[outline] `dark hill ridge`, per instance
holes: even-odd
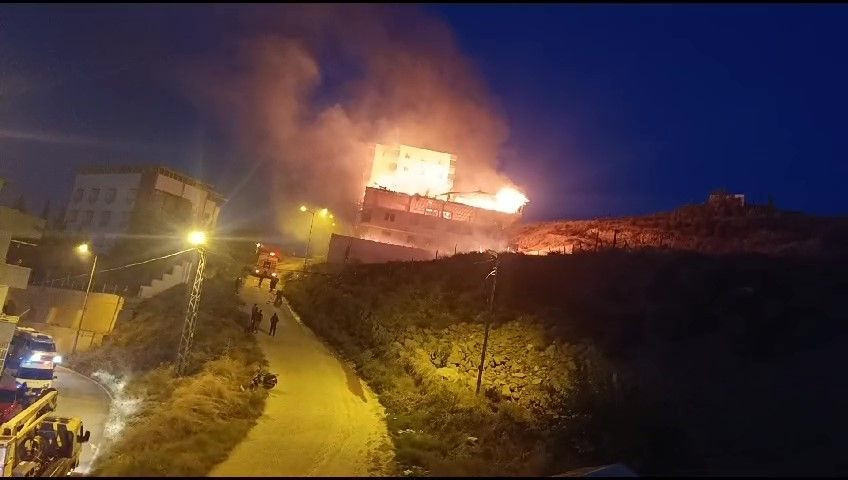
[[[817,217],[795,212],[781,212],[769,207],[757,206],[720,208],[714,205],[689,205],[671,212],[635,217],[606,218],[587,220],[567,220],[536,223],[517,226],[512,233],[511,245],[520,252],[533,254],[555,252],[591,251],[607,248],[661,248],[714,253],[752,252],[778,254],[814,253],[823,250],[844,249],[848,243],[848,220],[844,217],[837,218]]]

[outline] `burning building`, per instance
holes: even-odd
[[[432,258],[439,255],[490,249],[503,250],[507,245],[506,229],[521,218],[527,199],[521,192],[510,187],[502,187],[495,195],[481,191],[469,192],[453,191],[457,158],[452,154],[403,145],[390,146],[377,144],[374,148],[374,159],[367,177],[365,190],[354,231],[356,238],[332,235],[327,261],[344,263],[350,261],[367,262]]]

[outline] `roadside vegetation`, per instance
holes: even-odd
[[[70,358],[70,366],[107,384],[115,397],[114,414],[107,429],[107,436],[111,436],[108,450],[97,458],[92,473],[96,476],[202,476],[226,458],[232,448],[243,439],[262,412],[266,395],[265,391],[242,391],[240,386],[247,383],[256,367],[264,361],[254,337],[244,333],[244,314],[239,311],[239,301],[233,290],[234,271],[229,263],[209,257],[189,370],[184,377],[175,375],[174,362],[179,342],[186,302],[186,286],[180,285],[139,303],[123,313],[113,334],[99,348]]]
[[[502,255],[496,309],[481,396],[474,393],[488,289],[483,279],[492,267],[486,254],[461,255],[437,261],[350,266],[340,271],[324,266],[324,274],[293,277],[284,282],[287,298],[305,322],[352,361],[386,408],[400,470],[409,475],[552,475],[576,468],[624,462],[641,474],[683,474],[748,472],[762,474],[834,474],[848,471],[839,452],[847,445],[834,432],[832,420],[841,417],[848,389],[844,376],[825,373],[826,365],[838,364],[848,328],[842,292],[848,291],[845,257],[768,257],[760,255],[711,256],[692,253],[648,251],[636,252],[609,251],[590,254],[536,256]]]

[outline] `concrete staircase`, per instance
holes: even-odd
[[[174,266],[170,272],[164,274],[161,279],[155,279],[151,281],[150,285],[141,286],[139,292],[139,298],[148,298],[153,296],[176,285],[183,283],[187,283],[192,269],[193,262],[189,261],[185,261]]]

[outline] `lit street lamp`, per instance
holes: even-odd
[[[94,253],[90,275],[83,301],[80,319],[77,325],[77,329],[72,349],[72,353],[76,352],[77,345],[81,330],[81,326],[85,315],[87,305],[87,301],[90,291],[97,261],[97,255]],[[82,243],[76,247],[76,251],[83,256],[87,256],[92,253],[87,243]]]
[[[193,231],[188,234],[187,239],[188,243],[193,246],[196,253],[197,262],[197,266],[189,294],[189,298],[180,340],[177,362],[177,373],[181,375],[184,373],[188,365],[188,356],[191,349],[196,328],[196,322],[199,303],[202,286],[203,272],[205,266],[206,258],[204,247],[207,242],[207,237],[205,232],[199,231]]]
[[[329,213],[328,208],[323,208],[317,211],[308,209],[305,205],[300,206],[300,212],[310,213],[311,217],[306,250],[303,267],[305,271],[307,263],[309,257],[311,240],[311,235],[313,227],[315,214],[317,214],[322,217],[328,217],[332,220],[333,215]]]

